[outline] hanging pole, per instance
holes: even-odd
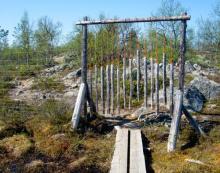
[[[148,97],[148,82],[147,67],[147,47],[145,42],[144,45],[144,55],[145,53],[144,60],[144,107],[147,108],[148,100],[147,95]]]
[[[160,114],[159,113],[159,67],[158,52],[158,45],[157,40],[158,42],[157,38],[158,40],[157,36],[157,32],[156,35],[156,46],[155,44],[156,48],[155,50],[156,54],[155,57],[156,55],[156,79],[155,83],[156,95],[156,115]]]
[[[109,114],[110,114],[110,71],[109,66],[107,63],[106,70],[106,113]]]
[[[140,52],[139,47],[138,45],[137,54],[137,98],[139,102],[140,100]]]
[[[130,86],[129,102],[129,111],[131,108],[132,100],[133,90],[132,77],[132,60],[130,57],[129,62],[129,72]]]
[[[163,97],[164,105],[168,104],[167,103],[167,99],[166,84],[167,77],[166,74],[167,76],[166,71],[166,52],[165,54],[166,50],[166,38],[164,34],[163,52]]]
[[[98,97],[99,99],[98,94],[98,72],[97,65],[95,65],[95,87],[96,101],[96,107],[97,113],[99,109],[98,108]]]

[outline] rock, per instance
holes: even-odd
[[[185,64],[185,73],[191,73],[196,70],[192,64],[188,61],[186,61]]]
[[[64,98],[68,98],[66,97],[71,98],[74,96],[75,96],[75,92],[71,91],[67,91],[69,92],[64,93]]]
[[[18,135],[14,135],[11,137],[5,138],[2,140],[0,140],[0,147],[5,148],[5,149],[9,155],[10,156],[17,158],[21,157],[23,155],[29,151],[31,149],[32,145],[31,141],[28,139],[26,135],[22,134]]]
[[[198,112],[202,110],[205,100],[205,98],[203,94],[194,86],[191,86],[185,90],[184,97],[184,104],[186,107],[188,109]]]
[[[23,90],[19,90],[18,92],[17,90],[16,96],[18,96],[24,93],[24,91]]]
[[[195,78],[193,78],[195,79],[191,81],[189,85],[192,87],[193,86],[195,87],[202,93],[206,100],[211,100],[218,99],[220,96],[220,84],[211,80],[208,79],[208,78],[201,76]]]
[[[137,118],[143,116],[141,115],[146,115],[148,112],[146,108],[144,107],[140,107],[140,108],[133,112],[131,115],[133,118]]]
[[[201,70],[201,66],[197,64],[194,64],[193,66],[196,70],[200,71],[198,70]]]
[[[40,172],[44,171],[44,167],[45,165],[43,161],[41,160],[35,160],[31,161],[31,162],[26,164],[24,167],[25,172],[31,172],[29,173],[36,172]]]
[[[74,71],[68,74],[63,78],[65,79],[69,79],[81,77],[81,68],[79,69]]]

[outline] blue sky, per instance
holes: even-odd
[[[89,16],[94,19],[98,17],[101,13],[104,13],[106,17],[111,18],[116,16],[120,18],[131,17],[146,17],[151,16],[152,12],[156,12],[160,5],[161,0],[0,0],[1,4],[0,22],[0,26],[10,31],[10,35],[9,37],[11,43],[12,39],[12,36],[14,28],[17,24],[22,16],[25,10],[28,12],[30,20],[35,24],[37,20],[41,17],[46,15],[50,17],[55,21],[60,21],[63,26],[63,30],[64,36],[73,30],[74,23],[80,19],[84,16]],[[195,27],[197,20],[201,17],[205,18],[209,16],[214,5],[218,0],[179,0],[182,4],[189,12],[192,18],[189,24],[190,27]]]

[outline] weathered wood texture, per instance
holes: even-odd
[[[174,151],[176,147],[176,143],[178,135],[180,122],[182,114],[182,110],[183,94],[181,90],[178,90],[177,93],[176,97],[175,102],[174,112],[171,124],[169,136],[168,140],[167,151],[170,152]]]
[[[159,65],[160,64],[156,63],[156,76],[155,85],[156,91],[155,89],[156,95],[156,115],[160,114],[159,113],[159,105],[160,107],[159,102]]]
[[[114,66],[115,65],[111,64],[111,110],[113,114],[114,112],[114,104],[115,106],[114,101]]]
[[[115,148],[111,165],[110,173],[127,173],[128,161],[128,129],[120,129],[118,130],[117,130],[115,146]]]
[[[76,24],[77,25],[90,25],[101,24],[105,24],[122,23],[130,23],[147,22],[153,22],[170,21],[175,21],[186,20],[190,20],[191,17],[185,14],[181,16],[170,16],[172,17],[168,16],[156,17],[140,18],[136,18],[132,19],[131,18],[127,19],[112,19],[96,21],[92,20],[93,21],[81,21]]]
[[[130,130],[130,162],[130,169],[129,173],[146,173],[145,156],[144,158],[143,146],[142,142],[141,131],[139,130]]]
[[[132,74],[132,59],[129,59],[129,74],[130,86],[129,101],[129,109],[131,109],[132,99],[133,93],[133,89]]]
[[[153,110],[154,100],[154,59],[152,58],[150,59],[151,63],[151,107]]]
[[[93,95],[93,72],[91,68],[89,71],[89,86],[90,96],[92,99]]]
[[[145,56],[144,58],[144,107],[147,108],[148,100],[148,75],[147,72],[148,74],[147,69],[147,61]]]
[[[165,106],[167,103],[167,95],[166,82],[167,78],[166,67],[166,55],[167,54],[163,53],[163,101]]]
[[[205,133],[204,132],[200,126],[194,119],[183,105],[183,112],[186,117],[191,125],[196,131],[198,134],[204,136],[202,137],[206,137]]]
[[[140,101],[140,50],[137,50],[137,100]]]
[[[120,114],[120,70],[118,65],[117,68],[117,73],[116,71],[117,79],[117,96],[116,101],[117,99],[117,113]]]
[[[96,107],[97,113],[99,109],[98,108],[98,101],[99,97],[98,92],[98,72],[97,65],[95,65],[95,93],[96,99],[95,103],[96,101],[95,105],[96,103]]]
[[[88,27],[89,26],[86,25],[82,26],[83,37],[82,44],[82,51],[81,66],[81,74],[82,72],[81,76],[82,84],[83,82],[86,86],[87,84],[87,60],[88,62],[87,58],[87,54],[88,40]],[[86,117],[87,115],[87,102],[84,102],[84,107],[83,109],[84,113],[83,113]],[[87,21],[88,19],[89,18],[85,17],[84,20]],[[86,95],[88,95],[88,91],[86,89]]]
[[[103,115],[105,112],[105,106],[104,91],[104,72],[103,67],[102,65],[100,70],[101,84],[101,103]]]
[[[123,96],[124,106],[124,110],[126,107],[126,58],[123,58]]]
[[[173,116],[174,102],[174,66],[173,62],[171,63],[170,64],[170,92],[169,101],[170,115]]]
[[[110,72],[109,65],[107,65],[106,68],[106,113],[109,114],[110,114]]]
[[[72,121],[72,127],[73,129],[77,129],[78,123],[79,123],[80,115],[82,109],[83,103],[84,105],[85,99],[86,87],[84,83],[81,83],[79,90],[79,91],[76,101],[74,111],[73,113],[71,123]]]

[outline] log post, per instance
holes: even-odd
[[[81,80],[83,81],[80,81],[86,85],[87,85],[87,55],[88,39],[88,26],[86,25],[82,25],[83,36],[82,45],[82,52],[81,67],[82,71]],[[87,118],[87,103],[85,100],[84,105],[84,113],[83,113],[86,118]],[[86,90],[85,95],[89,95],[89,90]],[[84,21],[87,21],[88,19],[88,17],[84,17]],[[87,86],[86,88],[88,88]]]
[[[167,147],[168,152],[174,151],[176,147],[177,136],[178,134],[181,116],[182,114],[184,88],[184,78],[185,68],[184,70],[185,63],[186,39],[186,26],[187,28],[186,20],[182,20],[181,23],[181,35],[180,43],[179,62],[179,88],[177,96],[177,100],[175,102],[174,114],[171,125],[169,137],[168,142],[168,149]]]
[[[144,107],[147,108],[147,104],[148,100],[147,95],[148,97],[148,82],[147,67],[147,61],[145,56],[144,59]]]
[[[137,50],[137,98],[139,102],[140,100],[140,50]]]
[[[130,85],[130,89],[129,102],[129,109],[131,109],[132,99],[133,93],[133,89],[132,76],[132,59],[129,59],[129,73]]]
[[[170,95],[169,102],[170,106],[169,104],[170,111],[170,115],[173,116],[174,103],[173,98],[174,100],[173,96],[174,98],[174,65],[172,61],[170,64]]]
[[[100,70],[101,84],[101,101],[102,109],[102,113],[105,114],[105,106],[104,91],[104,72],[103,67],[102,65]]]
[[[109,114],[110,114],[110,72],[109,65],[107,65],[106,68],[106,113]]]
[[[114,66],[115,65],[111,64],[111,108],[113,114],[114,112]]]
[[[124,56],[123,61],[123,94],[124,106],[124,110],[126,107],[126,59]]]
[[[98,94],[98,72],[97,65],[95,65],[95,88],[96,102],[96,110],[98,113],[98,97],[99,99]]]
[[[84,83],[81,83],[78,95],[76,101],[74,111],[72,116],[71,125],[72,123],[72,127],[75,131],[77,129],[80,117],[80,114],[83,103],[84,105],[85,99],[86,88]]]
[[[184,106],[183,106],[182,110],[183,109],[184,116],[185,115],[192,127],[196,130],[197,134],[204,136],[202,137],[206,137],[206,136],[204,132],[200,126],[193,118]]]
[[[154,62],[153,58],[150,59],[151,63],[151,109],[153,109],[154,101]]]
[[[167,79],[166,74],[167,76],[166,71],[166,55],[167,54],[163,53],[163,97],[164,105],[167,105],[167,98],[166,85],[166,81]]]
[[[171,124],[169,136],[168,140],[167,151],[170,152],[174,151],[176,147],[176,143],[178,135],[179,130],[179,126],[182,113],[182,104],[181,104],[183,100],[183,96],[180,90],[178,90],[177,93],[175,101],[174,113]]]
[[[89,81],[90,87],[89,85],[90,93],[90,97],[93,98],[93,76],[92,72],[93,74],[92,67],[89,71]]]
[[[117,67],[117,113],[120,114],[120,73],[119,64]]]
[[[156,79],[155,83],[156,95],[156,115],[159,115],[159,65],[157,61],[156,66]]]

